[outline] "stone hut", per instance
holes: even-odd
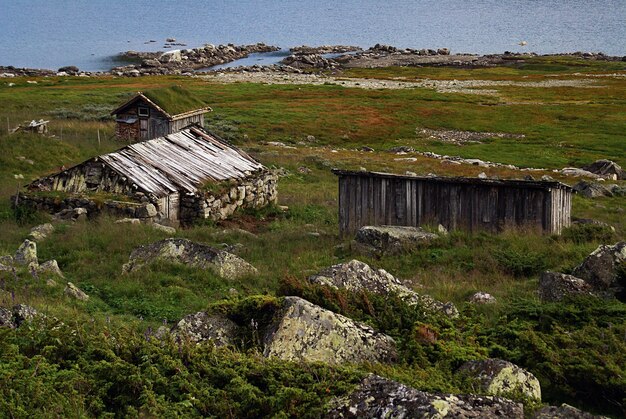
[[[190,127],[181,131],[148,141],[132,144],[111,153],[95,157],[61,172],[38,180],[29,185],[29,194],[21,198],[22,203],[34,203],[37,208],[50,211],[63,210],[38,196],[37,191],[59,191],[67,193],[69,197],[64,200],[70,207],[75,207],[73,197],[80,197],[79,204],[90,208],[114,207],[118,209],[123,208],[120,215],[139,218],[146,218],[175,225],[179,223],[187,224],[200,217],[218,220],[226,218],[240,208],[258,208],[277,201],[277,176],[243,151],[200,127]],[[96,197],[100,205],[92,204]]]
[[[116,117],[116,138],[132,142],[148,140],[177,132],[193,124],[204,127],[204,114],[211,111],[211,108],[180,86],[173,86],[167,88],[151,90],[139,93],[110,113]]]

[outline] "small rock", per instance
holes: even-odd
[[[196,343],[203,342],[209,340],[216,346],[225,346],[234,345],[237,335],[238,328],[236,324],[230,320],[224,317],[215,315],[210,315],[205,312],[198,312],[198,313],[187,315],[182,319],[172,328],[171,333],[180,339],[188,339]]]
[[[369,152],[374,152],[374,149],[370,147],[366,146],[363,146],[358,148],[358,151]]]
[[[39,275],[50,276],[56,276],[64,279],[64,276],[58,265],[57,261],[53,259],[45,262],[37,267],[37,272]]]
[[[90,297],[80,289],[70,282],[68,282],[64,290],[64,294],[70,297],[83,301],[87,301]]]
[[[485,360],[469,361],[462,365],[458,372],[463,373],[475,378],[480,385],[481,390],[491,395],[506,395],[519,392],[523,395],[534,400],[541,401],[541,392],[540,383],[534,375],[512,363],[501,359],[487,359]]]
[[[163,232],[169,235],[175,235],[177,230],[173,227],[163,225],[156,223],[152,223],[151,226],[155,229]]]
[[[490,294],[485,292],[479,291],[474,294],[470,297],[469,302],[475,304],[491,304],[496,303],[497,299]]]
[[[0,307],[0,327],[5,327],[14,328],[17,326],[16,325],[13,318],[13,312],[10,310],[3,307]]]
[[[487,179],[488,177],[486,173],[485,172],[481,172],[478,176],[479,179]]]
[[[303,174],[307,174],[311,173],[311,169],[308,168],[304,166],[301,166],[297,168],[298,172]]]
[[[53,225],[49,223],[47,223],[40,225],[36,226],[31,229],[29,234],[29,238],[36,242],[42,241],[48,236],[53,233],[55,229]]]
[[[32,320],[40,314],[33,307],[26,305],[22,304],[18,304],[13,307],[13,315],[14,323],[18,328],[23,322]]]
[[[115,221],[115,224],[134,224],[136,225],[141,224],[141,220],[138,218],[123,218]]]
[[[156,216],[158,212],[154,204],[150,203],[148,203],[138,208],[135,212],[136,216],[141,219],[142,218],[151,218]]]
[[[449,234],[448,229],[441,224],[439,224],[437,228],[439,235],[445,236]]]
[[[83,221],[87,219],[87,213],[88,215],[87,209],[79,207],[80,208],[68,208],[61,211],[53,215],[53,219],[57,220],[78,221]]]
[[[19,265],[26,266],[30,265],[31,263],[36,265],[38,264],[37,251],[36,243],[29,240],[25,240],[16,252],[14,258],[14,262]]]

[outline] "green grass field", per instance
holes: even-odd
[[[497,355],[517,363],[537,375],[544,390],[544,401],[555,405],[565,402],[593,411],[618,417],[626,413],[626,306],[621,302],[588,300],[542,305],[535,294],[539,274],[545,270],[569,272],[600,244],[624,240],[626,196],[591,200],[575,196],[572,215],[602,221],[613,225],[616,231],[571,229],[562,236],[541,236],[520,230],[496,234],[455,232],[410,254],[372,259],[359,257],[337,233],[337,179],[330,171],[332,167],[475,177],[481,172],[505,178],[523,177],[525,172],[443,164],[417,155],[415,162],[397,161],[386,149],[404,144],[419,150],[547,169],[546,173],[571,184],[578,180],[556,176],[551,170],[608,157],[626,168],[626,63],[539,57],[521,67],[477,69],[407,68],[349,70],[342,77],[402,79],[531,81],[578,80],[594,73],[592,84],[569,87],[496,86],[497,95],[439,93],[431,89],[373,90],[326,85],[223,84],[211,79],[167,76],[134,78],[17,78],[0,80],[0,255],[13,253],[33,226],[49,219],[47,214],[15,214],[8,198],[31,180],[125,145],[113,139],[114,125],[109,112],[135,92],[180,84],[214,109],[207,117],[208,126],[270,167],[284,167],[289,174],[279,179],[279,204],[290,206],[287,212],[271,209],[239,214],[227,223],[200,223],[176,235],[212,245],[243,244],[238,254],[260,270],[258,276],[232,281],[186,267],[162,263],[126,276],[120,270],[134,247],[167,237],[145,225],[113,224],[113,219],[63,225],[38,246],[40,261],[56,259],[65,276],[91,296],[86,304],[64,298],[61,285],[50,287],[24,270],[14,275],[0,271],[0,307],[25,302],[65,324],[60,328],[0,330],[0,410],[12,417],[24,417],[35,411],[44,417],[125,416],[319,416],[330,397],[346,393],[366,372],[374,372],[429,391],[468,392],[474,389],[454,374],[464,360]],[[252,349],[220,350],[209,347],[160,345],[144,337],[147,329],[175,322],[187,314],[223,304],[242,314],[258,299],[270,299],[293,293],[376,327],[399,341],[401,360],[397,365],[328,366],[284,363],[265,359]],[[457,321],[415,316],[392,299],[320,293],[306,284],[305,278],[329,265],[357,258],[411,283],[416,290],[456,304],[463,314]],[[524,139],[494,138],[480,144],[454,145],[420,137],[415,128],[468,130],[525,134]],[[50,137],[6,132],[25,120],[50,119]],[[471,307],[465,300],[478,290],[492,293],[499,302],[488,307]],[[419,343],[416,332],[424,324],[436,331],[440,339],[434,344]],[[282,141],[296,148],[267,147],[266,141]],[[376,149],[372,154],[355,150],[361,145]],[[298,172],[303,165],[311,172]]]

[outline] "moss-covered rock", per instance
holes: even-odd
[[[210,269],[221,277],[228,279],[236,279],[245,276],[257,274],[257,270],[243,259],[233,254],[185,239],[167,239],[136,248],[131,254],[128,263],[123,266],[123,272],[131,272],[139,269],[148,264],[161,260],[183,264],[203,269]]]

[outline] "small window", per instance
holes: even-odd
[[[138,115],[141,117],[148,117],[149,115],[149,108],[145,107],[138,107]]]

